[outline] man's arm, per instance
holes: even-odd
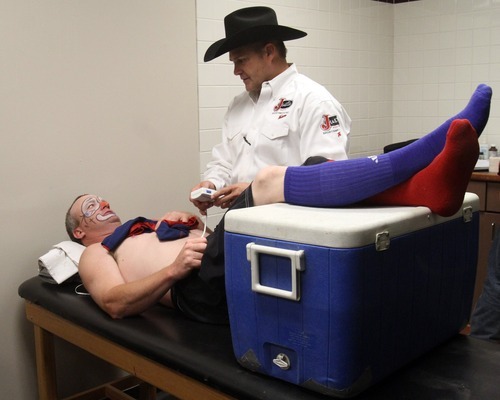
[[[201,264],[201,259],[206,246],[206,239],[200,237],[189,239],[173,263],[153,274],[137,281],[125,282],[115,260],[109,252],[99,244],[94,244],[88,247],[82,255],[79,265],[80,276],[86,288],[96,303],[113,318],[120,318],[141,313],[155,304],[165,295],[176,282],[187,276],[192,269],[199,268]]]
[[[300,123],[300,150],[301,162],[312,156],[322,156],[331,160],[343,160],[348,158],[349,142],[349,136],[351,124],[351,119],[341,104],[333,98],[329,100],[320,99],[312,100],[304,105],[299,117]]]

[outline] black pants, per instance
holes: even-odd
[[[200,269],[194,272],[185,279],[175,284],[172,290],[172,300],[177,309],[188,317],[201,322],[219,324],[229,324],[225,288],[224,226],[225,214],[212,234],[208,235],[206,248],[202,261]],[[234,209],[253,207],[253,199],[251,185],[236,200],[227,212]]]
[[[184,280],[177,283],[172,289],[172,299],[175,306],[185,315],[197,321],[218,324],[229,324],[225,287],[224,225],[225,215],[208,239],[207,247],[203,256],[200,270],[195,271]],[[228,211],[235,209],[253,207],[254,203],[251,184],[235,201]],[[320,156],[311,156],[304,162],[303,166],[319,164],[330,160]]]

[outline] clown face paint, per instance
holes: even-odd
[[[109,209],[109,203],[99,197],[95,196],[91,196],[86,198],[81,205],[82,219],[91,219],[97,213],[95,218],[97,220],[103,222],[117,215]],[[108,211],[104,212],[98,213],[97,212],[104,209],[108,207]]]

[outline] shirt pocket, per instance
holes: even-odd
[[[259,140],[259,154],[264,164],[269,165],[288,165],[290,140],[289,133],[289,128],[287,124],[282,124],[275,123],[271,124],[267,124],[262,127],[261,133]]]
[[[242,136],[242,129],[241,127],[231,126],[232,127],[228,127],[226,136],[228,141],[231,142],[234,140],[237,140],[237,138]]]
[[[230,161],[234,166],[241,157],[248,157],[249,153],[252,149],[248,145],[247,133],[240,127],[233,127],[226,134],[228,154]]]
[[[289,129],[288,125],[284,124],[268,124],[264,126],[262,130],[262,134],[269,140],[282,140],[287,138],[289,133]]]

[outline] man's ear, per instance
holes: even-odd
[[[274,44],[272,43],[267,43],[264,48],[264,50],[266,54],[266,56],[272,56],[276,53],[276,49]]]
[[[80,227],[73,229],[73,235],[75,238],[80,240],[84,238],[85,237],[85,233]]]

